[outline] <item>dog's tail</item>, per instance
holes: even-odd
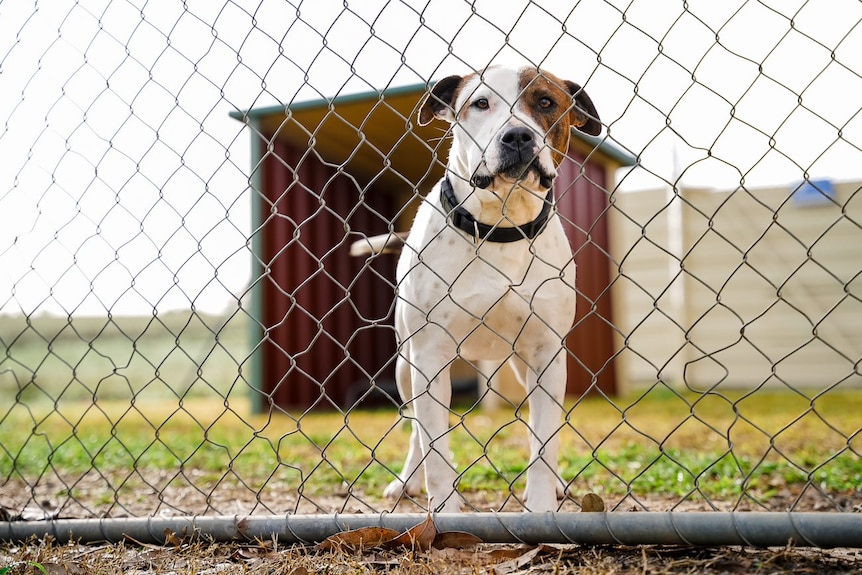
[[[401,252],[407,236],[407,232],[390,232],[390,233],[367,237],[356,241],[351,244],[350,251],[351,256],[359,257],[390,253],[397,254]]]

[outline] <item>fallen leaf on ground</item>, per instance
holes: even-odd
[[[484,542],[481,538],[470,533],[455,531],[449,532],[441,532],[437,534],[433,542],[432,546],[437,549],[451,548],[455,548],[459,549],[474,546]]]
[[[175,534],[171,529],[167,528],[163,531],[165,538],[165,545],[169,546],[178,547],[182,544],[182,539]]]
[[[256,545],[243,545],[238,547],[230,556],[235,559],[240,559],[244,561],[252,561],[268,557],[279,555],[274,549],[271,543],[264,542]]]
[[[529,546],[520,546],[518,547],[508,547],[492,549],[486,552],[487,556],[495,560],[503,560],[516,559],[536,548]]]
[[[514,572],[532,561],[537,555],[545,550],[544,546],[540,546],[522,553],[518,556],[496,565],[492,567],[490,572],[496,575],[506,575]]]
[[[343,549],[358,550],[367,549],[381,546],[385,543],[397,538],[400,534],[396,530],[380,527],[365,527],[354,530],[341,532],[333,535],[318,544],[317,548],[323,550]]]
[[[361,551],[365,549],[380,548],[392,550],[399,549],[412,549],[427,551],[433,547],[437,549],[452,548],[460,549],[477,545],[483,543],[482,539],[470,533],[454,531],[450,532],[438,532],[434,520],[429,512],[425,520],[402,533],[383,527],[368,527],[338,533],[331,536],[317,545],[317,549],[324,550],[342,549],[356,551]],[[523,549],[517,550],[505,550],[513,554],[506,558],[516,557],[524,553]]]
[[[605,504],[601,497],[594,493],[587,493],[583,498],[581,504],[581,512],[601,512],[605,511]]]
[[[430,549],[435,540],[437,533],[436,526],[429,512],[425,520],[404,532],[385,544],[385,546],[395,548],[400,547],[404,547],[426,551]]]

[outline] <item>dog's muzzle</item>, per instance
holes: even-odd
[[[495,176],[500,175],[512,180],[520,180],[532,171],[538,175],[540,184],[543,188],[551,189],[556,174],[548,174],[542,167],[539,161],[540,148],[537,142],[535,133],[530,129],[524,126],[519,126],[510,129],[504,133],[500,140],[500,160],[495,175],[485,174],[475,174],[471,179],[471,184],[479,188],[488,188],[493,182]]]

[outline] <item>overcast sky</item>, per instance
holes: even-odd
[[[685,184],[714,187],[793,185],[804,178],[862,179],[862,121],[859,96],[862,92],[862,4],[856,0],[693,1],[679,2],[582,0],[578,2],[421,1],[235,1],[140,2],[121,0],[32,2],[5,0],[0,7],[0,313],[132,314],[190,308],[216,313],[232,305],[249,281],[248,214],[249,132],[227,114],[232,111],[420,83],[496,63],[520,65],[531,62],[586,86],[614,142],[642,160],[642,168],[619,176],[622,190],[657,188],[681,176]]]

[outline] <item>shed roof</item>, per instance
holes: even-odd
[[[447,129],[436,121],[421,127],[416,120],[419,104],[427,89],[425,83],[380,90],[259,108],[230,113],[231,117],[249,123],[268,138],[274,136],[300,149],[307,149],[326,163],[342,169],[365,184],[371,182],[391,186],[427,187],[441,177],[448,147],[448,138],[443,139]],[[573,129],[573,145],[588,153],[594,149],[594,160],[617,167],[636,165],[636,159],[611,142],[607,137],[593,137]]]

